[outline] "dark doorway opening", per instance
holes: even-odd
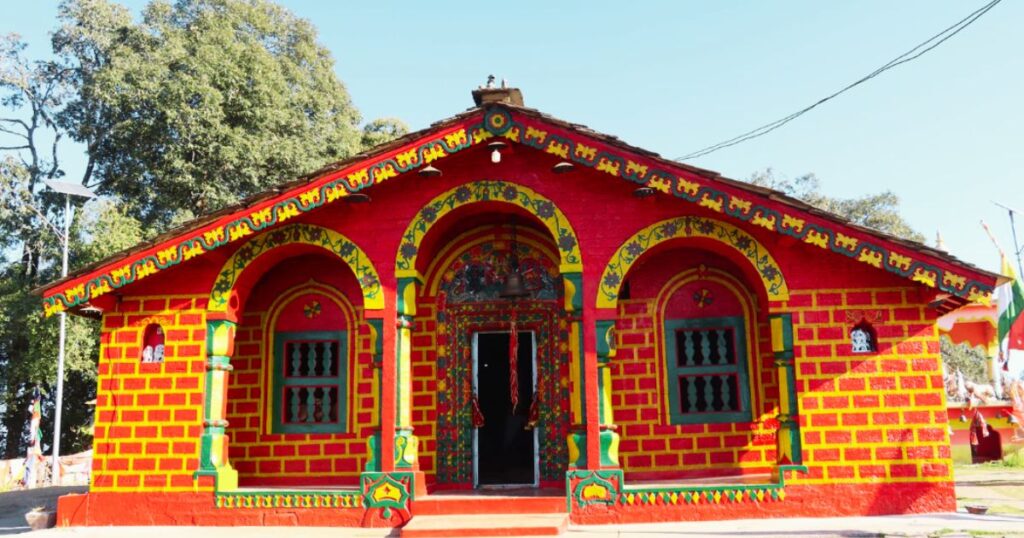
[[[536,459],[534,430],[527,429],[534,388],[533,334],[529,332],[518,332],[518,403],[513,413],[511,400],[510,365],[510,333],[477,333],[476,385],[480,409],[485,421],[483,426],[477,429],[477,479],[479,485],[536,485],[535,465]]]

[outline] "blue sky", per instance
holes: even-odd
[[[854,1],[554,2],[359,2],[352,5],[312,0],[292,0],[280,2],[317,25],[322,43],[334,53],[337,71],[365,118],[399,117],[416,130],[471,106],[470,90],[492,73],[523,90],[526,104],[566,120],[584,124],[673,159],[794,112],[871,71],[985,4],[982,0]],[[921,58],[892,70],[764,137],[688,162],[740,180],[767,166],[786,176],[815,172],[828,195],[845,197],[891,189],[901,197],[903,215],[932,242],[938,229],[952,254],[987,269],[998,270],[998,257],[978,222],[985,218],[1007,250],[1013,248],[1008,217],[991,200],[1024,210],[1024,149],[1022,143],[1024,80],[1024,2],[1005,1],[957,36]],[[31,54],[42,57],[48,53],[48,34],[56,25],[57,1],[0,0],[0,33],[17,31],[32,43]],[[137,11],[145,2],[122,1]],[[1020,215],[1017,232],[1024,235],[1024,215]]]

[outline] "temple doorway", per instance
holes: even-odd
[[[511,332],[478,332],[473,334],[473,390],[480,406],[475,421],[483,423],[474,430],[474,482],[477,487],[508,487],[539,486],[538,440],[535,425],[530,423],[531,410],[536,383],[536,348],[533,331],[517,331],[517,347],[511,345]],[[512,365],[513,352],[517,363]]]

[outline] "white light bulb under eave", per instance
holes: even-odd
[[[494,149],[491,154],[491,162],[495,164],[497,164],[501,162],[501,154],[499,149]]]

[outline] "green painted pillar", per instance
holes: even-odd
[[[787,313],[769,315],[772,340],[772,347],[779,385],[779,398],[780,412],[778,416],[779,426],[777,437],[777,456],[779,465],[802,465],[801,439],[798,418],[798,403],[795,376],[795,366],[792,315]]]
[[[383,342],[383,318],[373,318],[365,320],[370,329],[373,372],[372,385],[374,389],[378,408],[375,414],[376,418],[375,431],[367,439],[368,457],[364,467],[365,472],[381,472],[381,444],[380,440],[381,436],[380,423],[382,400],[382,378]]]
[[[226,431],[228,424],[226,417],[228,382],[228,373],[233,369],[229,362],[233,353],[236,323],[226,319],[207,319],[207,358],[205,380],[205,394],[203,424],[203,432],[201,436],[199,469],[193,474],[196,481],[205,476],[213,477],[215,489],[219,491],[227,491],[237,489],[238,479],[237,471],[232,468],[228,460],[228,442]]]
[[[396,470],[418,470],[418,438],[413,434],[412,417],[412,377],[411,354],[411,338],[419,286],[423,284],[422,278],[418,275],[406,276],[398,278],[398,314],[396,322],[396,377],[394,390],[396,395],[396,415],[394,441],[394,466]]]
[[[617,427],[613,422],[612,389],[610,363],[616,352],[615,331],[615,320],[598,320],[596,324],[598,372],[599,418],[600,464],[601,468],[616,468],[620,466],[618,449],[620,437],[617,432]]]
[[[585,398],[586,390],[586,381],[583,352],[584,334],[582,322],[583,299],[582,292],[582,272],[567,271],[562,273],[564,293],[564,306],[568,319],[570,392],[570,408],[571,426],[567,439],[569,460],[568,464],[570,469],[582,469],[587,467],[586,430],[587,415]]]

